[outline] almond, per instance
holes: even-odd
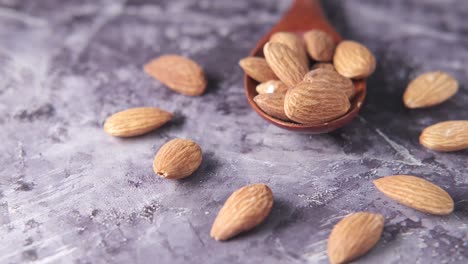
[[[154,158],[153,169],[156,174],[164,178],[171,179],[181,179],[189,176],[198,169],[202,161],[202,153],[201,149],[194,141],[186,139],[180,139],[176,138],[168,142],[161,147]]]
[[[338,89],[344,92],[350,99],[354,96],[355,92],[355,88],[353,83],[350,79],[343,76],[338,73],[334,70],[322,68],[318,69],[311,71],[305,75],[303,81],[308,82],[319,82],[323,83],[323,88],[328,87]]]
[[[271,69],[264,58],[254,57],[248,57],[239,61],[239,64],[246,74],[255,80],[259,82],[265,82],[271,80],[277,80],[278,78]]]
[[[438,151],[443,151],[445,152],[462,150],[468,148],[468,120],[459,120],[455,121],[451,121],[441,122],[428,127],[424,129],[419,139],[420,143],[427,148]]]
[[[261,94],[266,93],[280,93],[284,94],[287,92],[288,88],[284,83],[278,80],[269,80],[271,81],[264,82],[256,86],[256,89],[257,93]]]
[[[105,121],[104,128],[105,132],[113,136],[120,137],[130,137],[142,135],[158,128],[165,124],[172,118],[172,114],[158,108],[146,107],[139,108],[132,108],[114,114]]]
[[[296,59],[302,62],[304,65],[308,66],[309,64],[309,59],[308,59],[306,51],[304,42],[297,34],[289,32],[278,32],[273,34],[270,38],[270,42],[275,43],[279,43],[285,45],[295,52],[297,56]]]
[[[404,104],[409,108],[421,108],[433,106],[444,102],[457,93],[459,85],[457,81],[453,77],[446,73],[438,71],[430,72],[421,75],[409,83],[403,97]]]
[[[327,252],[331,263],[336,264],[347,263],[365,254],[375,246],[380,239],[384,225],[384,217],[379,214],[375,214],[364,212],[357,212],[347,216],[335,225],[329,237],[328,241]]]
[[[326,62],[332,60],[335,47],[335,44],[331,36],[325,32],[320,30],[312,30],[304,33],[304,39],[306,44],[307,50],[312,59],[316,61]]]
[[[306,82],[302,82],[295,87],[288,90],[285,97],[285,114],[292,120],[304,124],[319,124],[336,119],[346,113],[350,107],[350,103],[346,94],[342,91],[338,89],[330,89],[323,87],[328,84],[321,82],[316,82],[312,83]]]
[[[266,93],[264,94],[260,94],[254,97],[255,102],[259,107],[261,109],[267,114],[272,117],[285,121],[290,121],[288,117],[286,115],[284,111],[284,100],[285,96],[284,94],[276,93]]]
[[[300,82],[304,76],[308,71],[308,67],[303,61],[297,60],[297,56],[294,51],[289,48],[284,44],[268,42],[264,47],[263,51],[268,64],[279,79],[285,83],[289,87],[293,86]]]
[[[151,61],[144,66],[145,72],[173,90],[182,94],[190,96],[197,96],[202,94],[205,90],[207,83],[202,67],[192,60],[188,58],[177,55],[164,55]]]
[[[446,215],[451,213],[454,208],[454,202],[449,194],[438,186],[426,180],[414,176],[406,175],[395,175],[381,178],[373,181],[376,187],[387,196],[402,204],[425,213],[437,215]]]
[[[340,42],[336,48],[333,60],[336,71],[342,75],[348,78],[357,79],[365,78],[369,76],[374,72],[376,65],[376,61],[374,55],[364,46],[357,42],[348,40]]]
[[[242,232],[250,230],[261,223],[269,214],[273,205],[273,194],[269,187],[264,184],[254,184],[243,187],[236,191],[229,197],[220,211],[213,224],[210,235],[216,240],[226,240],[231,238]]]
[[[322,68],[331,70],[336,71],[334,66],[332,66],[334,65],[330,63],[326,63],[320,62],[322,63],[318,62],[320,63],[315,63],[312,67],[311,69],[313,70],[318,69],[322,69]]]

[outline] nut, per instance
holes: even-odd
[[[326,88],[328,84],[323,82],[316,82],[312,83],[306,82],[302,82],[295,87],[288,90],[285,97],[285,114],[292,120],[302,124],[321,124],[338,118],[346,113],[350,107],[350,103],[346,94],[342,91],[338,89],[332,89]]]
[[[145,72],[154,78],[166,85],[173,90],[182,94],[190,96],[197,96],[203,94],[206,88],[207,83],[204,72],[200,65],[188,58],[176,55],[164,55],[153,60],[145,65],[144,68]]]
[[[105,121],[104,128],[105,132],[112,136],[121,137],[130,137],[142,135],[147,133],[160,127],[172,119],[172,114],[158,108],[146,107],[142,107],[140,108],[132,108],[114,114]]]
[[[254,97],[255,102],[259,107],[261,109],[267,114],[272,117],[285,121],[290,121],[290,120],[286,115],[284,111],[284,100],[285,96],[284,94],[276,93],[266,93],[264,94],[260,94]]]
[[[331,264],[337,264],[346,263],[355,259],[365,254],[375,246],[380,239],[384,225],[384,217],[379,214],[375,214],[364,212],[359,212],[348,215],[335,225],[329,237],[328,242],[327,251]]]
[[[271,81],[264,82],[256,86],[256,89],[257,93],[261,94],[266,93],[280,93],[284,94],[287,92],[288,88],[284,83],[278,80],[269,80]]]
[[[389,176],[374,180],[374,185],[387,196],[402,204],[425,213],[437,215],[446,215],[452,213],[454,206],[453,200],[448,193],[438,186],[426,180],[414,176],[406,175],[395,175],[393,176]]]
[[[340,42],[336,48],[333,60],[336,71],[347,78],[356,79],[366,78],[374,72],[376,66],[376,62],[375,58],[371,52],[364,46],[357,42],[348,40]]]
[[[268,42],[264,47],[263,52],[264,50],[265,57],[268,64],[279,79],[289,87],[293,86],[300,82],[308,70],[308,66],[304,62],[297,59],[296,53],[285,45],[278,43],[274,43]]]
[[[239,61],[239,64],[246,74],[255,80],[259,82],[265,82],[271,80],[277,80],[278,78],[271,69],[264,58],[256,57],[247,57]]]
[[[451,121],[441,122],[425,128],[420,136],[419,140],[421,144],[427,148],[438,151],[443,151],[445,152],[462,150],[468,148],[468,120],[457,120],[455,121]]]
[[[156,174],[164,178],[171,179],[181,179],[189,176],[198,169],[202,161],[202,153],[201,149],[194,141],[186,139],[180,139],[176,138],[168,142],[161,147],[154,158],[153,169]]]
[[[269,214],[273,205],[273,194],[269,187],[263,184],[254,184],[243,187],[236,191],[229,197],[220,211],[213,224],[210,234],[215,240],[226,240],[231,238],[242,232],[250,230],[261,223]]]
[[[318,62],[320,63],[315,63],[312,67],[311,69],[313,70],[322,68],[331,70],[336,71],[335,68],[332,63],[328,63]]]
[[[314,61],[327,62],[332,60],[335,47],[335,44],[331,36],[325,32],[320,30],[312,30],[304,33],[304,38],[306,45],[308,53]]]
[[[338,73],[334,70],[322,68],[318,69],[311,71],[305,75],[303,81],[308,82],[314,83],[315,82],[319,82],[323,84],[323,88],[328,87],[338,89],[344,92],[350,100],[355,94],[355,88],[353,83],[350,79],[343,76]]]
[[[409,83],[403,97],[404,104],[409,108],[421,108],[433,106],[444,102],[457,93],[458,89],[458,82],[453,77],[446,73],[438,71],[430,72],[421,75]]]
[[[305,65],[308,66],[309,62],[309,60],[307,56],[304,42],[297,34],[289,32],[278,32],[273,34],[270,38],[270,42],[283,44],[285,45],[296,53],[296,59],[300,61]]]

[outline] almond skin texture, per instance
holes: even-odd
[[[304,65],[308,65],[309,63],[309,59],[308,59],[305,47],[305,43],[304,42],[297,34],[289,32],[277,32],[270,37],[270,42],[275,43],[279,43],[285,45],[295,52],[297,55],[297,60],[300,60]]]
[[[322,68],[323,69],[317,69],[311,71],[305,75],[303,81],[308,82],[322,82],[327,84],[327,87],[330,87],[338,89],[344,92],[350,100],[355,94],[355,88],[353,83],[350,79],[343,76],[338,73],[334,70]]]
[[[202,153],[201,149],[194,141],[185,139],[173,139],[162,146],[157,153],[153,162],[153,169],[156,174],[164,178],[171,179],[181,179],[189,176],[198,169],[202,161]]]
[[[350,103],[346,94],[342,91],[338,89],[333,89],[327,88],[328,83],[320,82],[311,83],[307,82],[302,82],[295,87],[288,90],[285,97],[285,114],[292,120],[302,124],[321,124],[338,118],[346,113],[350,107]]]
[[[284,94],[276,93],[266,93],[264,94],[260,94],[254,97],[255,102],[264,112],[272,117],[285,121],[290,121],[290,120],[286,115],[284,111],[284,100],[285,96]]]
[[[320,68],[336,71],[334,66],[332,65],[334,64],[328,63],[315,63],[312,67],[311,69],[313,70],[318,69],[322,69]]]
[[[365,78],[369,76],[374,72],[376,65],[376,61],[374,55],[364,46],[357,42],[348,40],[340,42],[336,48],[333,60],[336,71],[342,75],[348,78],[354,79],[358,79]]]
[[[253,184],[241,188],[236,191],[229,197],[220,211],[213,224],[210,234],[215,240],[226,240],[231,238],[242,232],[250,230],[261,223],[269,214],[273,205],[273,194],[269,187],[263,184]]]
[[[277,80],[278,78],[268,65],[265,59],[264,58],[256,57],[248,57],[239,61],[239,64],[246,74],[255,80],[259,82],[265,82],[271,80]]]
[[[277,93],[284,94],[287,92],[288,88],[284,83],[278,80],[269,80],[271,81],[264,82],[256,86],[256,89],[257,93],[261,94],[268,93]]]
[[[297,59],[297,56],[294,51],[289,48],[284,44],[268,42],[264,47],[263,52],[264,50],[265,57],[268,64],[279,79],[289,87],[291,87],[302,81],[302,79],[308,71],[308,66],[301,61]]]
[[[387,196],[402,204],[425,213],[437,215],[447,215],[453,212],[454,206],[454,202],[449,194],[438,186],[424,179],[408,175],[396,175],[392,176],[387,176],[373,181],[376,187]]]
[[[438,71],[434,71],[423,74],[417,77],[417,78],[410,82],[403,96],[403,101],[406,107],[414,109],[415,108],[423,108],[433,106],[444,102],[457,93],[459,85],[457,81],[453,77],[446,73]]]
[[[365,254],[375,246],[381,237],[384,225],[384,218],[382,215],[363,212],[359,212],[348,215],[335,225],[329,237],[327,250],[330,262],[333,264],[347,263]]]
[[[114,114],[105,121],[104,128],[105,132],[112,136],[121,137],[130,137],[142,135],[147,133],[160,127],[172,119],[172,114],[158,108],[146,107],[142,107],[140,108],[132,108]]]
[[[312,30],[304,33],[304,38],[306,45],[308,53],[312,59],[316,61],[325,62],[332,61],[333,55],[335,49],[335,45],[331,36],[325,32],[318,30]]]
[[[451,121],[441,122],[428,127],[424,129],[419,139],[420,143],[427,148],[438,151],[442,151],[445,152],[462,150],[468,148],[468,120],[460,120],[456,121]]]
[[[207,82],[202,67],[192,60],[188,58],[177,55],[164,55],[151,61],[144,66],[144,71],[151,76],[175,91],[188,96],[197,96],[203,94],[206,88]]]

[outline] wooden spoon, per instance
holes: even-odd
[[[325,18],[319,2],[319,0],[295,0],[293,5],[284,16],[257,44],[250,54],[250,56],[258,56],[263,57],[263,47],[268,41],[271,35],[275,33],[284,31],[289,32],[294,32],[301,34],[309,30],[315,29],[319,29],[331,35],[336,44],[343,40]],[[248,101],[252,108],[262,117],[273,124],[286,129],[299,132],[320,133],[326,133],[332,131],[345,125],[356,117],[364,101],[366,94],[366,79],[356,80],[354,82],[356,90],[356,94],[352,100],[350,110],[344,115],[334,120],[322,124],[308,125],[293,123],[280,120],[272,117],[263,112],[252,99],[257,95],[256,87],[259,83],[246,75],[244,82]]]

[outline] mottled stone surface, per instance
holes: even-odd
[[[422,148],[418,142],[419,133],[426,126],[449,119],[468,119],[468,22],[468,3],[464,0],[326,1],[325,9],[331,21],[345,37],[363,42],[376,54],[379,64],[375,75],[370,78],[367,101],[359,117],[343,129],[326,135],[295,134],[268,124],[250,109],[244,96],[241,71],[237,64],[289,6],[290,1],[256,0],[208,0],[122,1],[0,0],[0,264],[33,261],[44,263],[326,263],[326,239],[333,225],[347,213],[363,210],[385,214],[386,222],[383,238],[371,253],[360,259],[357,263],[468,263],[468,152],[438,153]],[[275,205],[266,223],[253,231],[225,243],[216,242],[209,237],[209,229],[220,207],[233,190],[256,181],[268,184],[275,194]],[[455,213],[445,217],[429,216],[401,206],[377,192],[371,180],[389,174],[414,174],[439,184],[452,195],[456,203]],[[207,92],[203,97],[190,98],[172,92],[143,73],[142,64],[162,53],[175,53],[192,57],[205,67],[210,82]],[[174,137],[187,137],[199,142],[204,152],[204,162],[194,176],[181,181],[167,181],[155,176],[151,167],[153,155],[163,143]],[[461,82],[460,92],[446,103],[429,109],[409,111],[402,106],[401,97],[408,80],[420,73],[436,69],[446,70]],[[157,106],[177,113],[174,121],[158,131],[139,138],[121,140],[106,135],[101,127],[106,117],[119,110],[138,106]]]

